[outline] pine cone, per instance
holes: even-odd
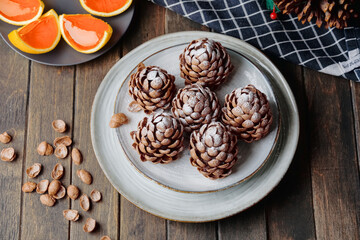
[[[233,90],[230,94],[227,94],[225,98],[225,105],[222,109],[222,121],[226,124],[230,126],[231,131],[243,140],[250,143],[255,140],[259,140],[268,134],[273,120],[271,109],[268,101],[266,95],[257,89],[252,84],[245,87]]]
[[[179,154],[183,149],[183,127],[179,121],[171,115],[164,113],[160,113],[158,114],[153,114],[139,122],[137,130],[130,133],[132,138],[133,138],[134,142],[132,146],[136,149],[139,154],[142,161],[150,161],[154,163],[158,163],[167,164],[178,158]]]
[[[323,24],[327,28],[331,27],[335,27],[341,29],[348,26],[348,22],[357,18],[358,18],[360,10],[359,9],[359,0],[274,0],[280,10],[285,14],[294,13],[298,15],[298,20],[304,24],[306,21],[310,22],[313,18],[316,19],[316,23],[320,28]]]
[[[212,123],[203,125],[199,130],[193,131],[190,137],[190,154],[191,156],[190,161],[193,166],[197,167],[198,171],[206,177],[215,180],[213,179],[223,178],[231,174],[232,170],[231,170],[237,160],[237,156],[238,150],[236,145],[237,141],[237,137],[231,133],[232,132],[220,122],[212,122]]]
[[[216,121],[220,115],[220,105],[216,94],[209,89],[198,84],[191,84],[193,85],[188,85],[183,88],[179,90],[172,102],[172,110],[173,116],[180,120],[184,127],[187,132],[198,129],[204,124],[210,123],[212,121]]]
[[[170,107],[170,103],[172,99],[175,94],[176,89],[175,84],[175,77],[172,75],[167,73],[167,71],[155,66],[151,66],[145,67],[145,65],[141,63],[138,67],[137,71],[133,74],[131,76],[129,83],[129,94],[144,110],[153,111],[159,108],[166,109]]]
[[[225,48],[218,42],[204,38],[202,39],[194,40],[185,48],[183,53],[179,56],[180,62],[180,76],[185,79],[185,84],[189,84],[198,82],[203,85],[207,86],[211,88],[215,88],[226,80],[233,68],[230,57]]]

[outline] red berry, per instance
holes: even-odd
[[[270,14],[270,18],[273,20],[277,19],[277,15],[276,12],[273,12]]]

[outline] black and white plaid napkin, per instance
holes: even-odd
[[[292,62],[301,65],[332,75],[339,76],[356,81],[360,81],[360,28],[354,28],[350,27],[343,30],[319,28],[313,23],[308,23],[304,24],[299,23],[296,16],[291,16],[278,14],[278,20],[271,20],[270,15],[271,11],[265,9],[263,2],[265,0],[150,0],[155,3],[170,9],[194,21],[202,24],[218,32],[233,36],[241,39],[261,49],[266,53],[274,55]]]

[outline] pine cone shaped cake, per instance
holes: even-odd
[[[172,75],[167,73],[167,71],[156,66],[149,66],[145,67],[145,65],[141,63],[138,67],[137,71],[133,74],[131,76],[129,83],[129,94],[144,110],[153,111],[160,108],[162,109],[166,109],[170,107],[170,103],[176,91],[175,82],[175,77]]]
[[[226,95],[225,100],[225,105],[222,109],[222,120],[225,124],[229,125],[232,132],[236,134],[243,140],[250,143],[255,140],[259,140],[268,134],[273,120],[271,108],[266,96],[266,95],[257,89],[252,84],[245,87],[233,90],[231,93]]]
[[[323,24],[326,28],[331,27],[335,27],[339,29],[342,29],[348,26],[348,23],[356,18],[358,18],[360,10],[359,7],[359,0],[274,0],[280,10],[285,14],[294,13],[298,15],[298,20],[304,24],[307,20],[309,23],[312,19],[316,19],[316,23],[320,28]]]
[[[190,161],[193,166],[197,168],[199,172],[209,179],[216,179],[223,178],[231,174],[232,170],[231,170],[237,160],[237,156],[238,150],[236,145],[237,141],[237,137],[231,133],[232,132],[220,122],[212,122],[212,123],[204,125],[198,130],[193,131],[190,137],[190,154],[191,156]]]
[[[193,85],[188,85],[178,91],[178,92],[173,100],[171,109],[173,116],[180,120],[184,127],[187,132],[198,129],[204,124],[210,123],[212,121],[216,121],[220,115],[221,111],[220,109],[221,107],[219,103],[218,99],[215,93],[208,88],[202,86],[198,84],[191,84]]]
[[[203,39],[194,40],[185,48],[183,53],[179,56],[180,62],[180,76],[185,79],[185,84],[198,83],[207,86],[211,88],[215,88],[226,80],[233,68],[230,57],[226,50],[220,43],[206,38],[201,38]]]
[[[137,131],[131,132],[131,136],[134,141],[133,146],[139,154],[142,161],[149,161],[156,163],[166,164],[176,160],[183,149],[183,127],[179,121],[171,115],[164,113],[153,114],[139,122]]]

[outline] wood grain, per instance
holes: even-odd
[[[317,239],[359,239],[359,206],[360,196],[359,174],[357,166],[357,157],[355,145],[354,121],[352,110],[349,82],[343,79],[329,76],[325,77],[316,73],[312,70],[305,69],[305,87],[307,95],[308,109],[308,118],[310,135],[308,141],[310,151],[311,171],[312,180],[314,213]]]
[[[17,54],[2,41],[0,43],[0,107],[1,111],[0,116],[0,133],[7,131],[13,138],[9,144],[4,144],[0,143],[0,151],[4,148],[10,147],[14,148],[18,157],[12,162],[6,162],[0,161],[0,206],[1,210],[0,227],[1,238],[6,239],[18,239],[19,237],[21,206],[21,191],[23,168],[23,153],[26,134],[26,111],[28,96],[27,90],[28,84],[29,61]]]
[[[300,135],[297,150],[287,173],[277,188],[271,193],[267,199],[267,205],[268,235],[270,239],[315,239],[315,228],[312,201],[312,191],[310,167],[310,161],[307,142],[309,135],[307,119],[307,108],[304,85],[303,72],[301,67],[278,59],[272,59],[287,80],[294,94],[298,106],[300,121]]]
[[[129,202],[123,197],[121,197],[121,205],[120,214],[121,218],[120,231],[120,239],[124,240],[127,239],[135,239],[133,240],[142,239],[146,240],[149,239],[166,239],[166,220],[151,215],[138,208]],[[164,29],[165,9],[152,3],[145,1],[141,1],[141,6],[136,9],[133,21],[130,27],[131,31],[129,31],[123,39],[123,56],[142,43],[156,37],[164,34]]]
[[[51,144],[56,137],[64,135],[56,132],[52,129],[51,123],[54,119],[63,119],[67,124],[72,123],[73,105],[74,67],[52,67],[39,64],[33,63],[31,69],[29,99],[29,107],[28,126],[26,146],[26,157],[24,163],[25,169],[33,164],[37,162],[43,164],[43,169],[38,177],[33,181],[38,182],[43,179],[47,179],[51,180],[51,173],[52,169],[56,163],[60,163],[65,167],[65,172],[64,176],[61,180],[64,185],[68,186],[70,182],[70,158],[59,160],[54,155],[48,156],[39,156],[36,150],[39,143],[45,141]],[[39,199],[40,195],[36,193],[32,193],[23,195],[22,214],[21,239],[29,240],[34,239],[39,240],[44,239],[62,239],[68,235],[68,222],[63,219],[62,210],[69,208],[69,200],[65,198],[58,201],[54,207],[46,207],[40,203]],[[23,180],[25,182],[30,180],[25,173]],[[66,134],[71,135],[71,125],[69,130]]]
[[[75,102],[73,132],[74,146],[80,150],[83,156],[83,163],[78,166],[72,163],[72,183],[80,188],[82,192],[90,196],[91,190],[96,189],[102,193],[102,200],[97,203],[91,202],[92,206],[90,212],[84,212],[79,206],[79,200],[71,200],[71,207],[79,211],[82,216],[78,222],[71,222],[70,231],[70,239],[99,239],[104,235],[108,235],[112,239],[116,239],[118,235],[119,219],[118,215],[119,211],[119,194],[112,186],[99,166],[92,148],[91,138],[89,126],[90,126],[91,110],[93,101],[98,87],[106,74],[119,58],[118,53],[118,47],[114,47],[110,52],[96,60],[79,66],[76,69]],[[83,184],[77,176],[75,171],[79,169],[85,169],[91,173],[93,178],[93,183],[90,185]],[[83,231],[83,225],[88,217],[95,219],[97,223],[97,227],[95,231],[90,234]]]

